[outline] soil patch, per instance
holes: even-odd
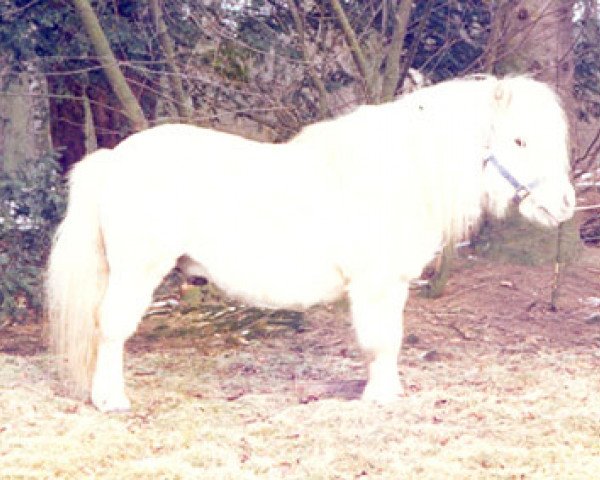
[[[315,308],[298,317],[284,312],[271,324],[267,313],[253,321],[265,327],[256,335],[243,334],[243,328],[210,330],[201,320],[191,321],[185,316],[152,316],[144,321],[137,335],[128,343],[126,374],[134,409],[128,414],[102,415],[89,405],[63,395],[43,343],[40,327],[16,328],[2,332],[0,352],[0,478],[86,478],[357,479],[473,479],[596,479],[600,468],[600,250],[586,249],[579,260],[564,271],[557,311],[548,310],[553,267],[508,265],[475,258],[460,260],[441,299],[425,300],[413,292],[406,308],[405,344],[399,364],[406,395],[388,407],[367,405],[358,400],[367,374],[343,303]],[[246,319],[242,309],[230,312]]]

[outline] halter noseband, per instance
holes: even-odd
[[[508,170],[504,165],[502,165],[494,155],[490,155],[482,161],[484,169],[489,164],[493,165],[500,174],[515,190],[515,194],[512,199],[515,204],[519,204],[531,194],[531,190],[539,184],[539,180],[535,180],[529,184],[525,185],[518,181]]]
[[[489,164],[493,165],[503,178],[510,183],[511,186],[516,190],[512,200],[516,205],[518,205],[531,194],[531,190],[536,187],[540,182],[539,178],[525,185],[518,181],[508,170],[505,166],[501,164],[495,156],[492,154],[483,160],[483,169]],[[543,212],[547,216],[557,225],[560,223],[556,217],[545,207],[538,204],[532,197],[532,202],[536,208]]]

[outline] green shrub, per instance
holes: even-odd
[[[50,249],[53,232],[63,215],[66,203],[66,190],[55,153],[48,153],[37,159],[28,160],[15,172],[11,174],[0,172],[0,327],[13,323],[22,323],[39,319],[42,308],[44,266]]]

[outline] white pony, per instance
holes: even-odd
[[[71,172],[69,210],[56,235],[47,276],[47,304],[53,343],[81,387],[90,393],[93,404],[102,412],[130,409],[123,378],[124,341],[133,334],[160,280],[177,262],[192,273],[205,275],[230,294],[262,306],[306,306],[348,294],[356,334],[368,360],[369,379],[362,398],[384,403],[402,392],[397,366],[403,331],[402,318],[410,278],[416,278],[442,242],[465,236],[485,208],[500,216],[515,198],[523,215],[550,227],[573,216],[575,197],[569,178],[567,130],[564,114],[553,91],[542,83],[521,77],[500,80],[490,76],[451,81],[425,88],[386,105],[361,107],[347,116],[308,127],[286,144],[265,144],[188,125],[163,125],[133,135],[112,150],[100,150],[84,158]]]

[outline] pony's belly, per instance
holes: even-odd
[[[344,293],[345,282],[340,270],[333,265],[323,262],[297,262],[296,259],[271,258],[258,263],[256,257],[250,261],[246,259],[232,259],[228,262],[197,262],[196,267],[186,269],[191,272],[203,272],[212,281],[229,295],[259,306],[272,307],[298,307],[303,308],[319,303],[335,300]]]

